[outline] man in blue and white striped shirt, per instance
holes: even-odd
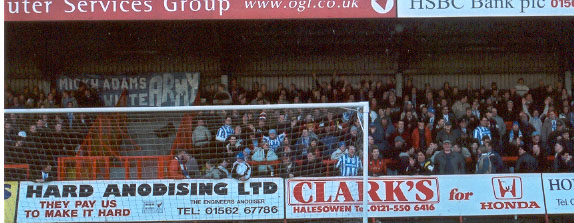
[[[275,129],[271,129],[270,131],[269,129],[269,136],[263,136],[263,141],[267,142],[269,146],[270,150],[274,151],[272,152],[277,152],[277,150],[282,144],[282,143],[286,136],[286,134],[284,133],[277,135],[277,131]]]
[[[225,124],[223,126],[218,129],[216,136],[216,140],[221,142],[225,142],[228,136],[232,135],[234,134],[234,130],[231,126],[232,120],[230,116],[227,116],[225,120]]]
[[[362,164],[361,160],[359,156],[355,155],[356,149],[354,146],[350,145],[349,147],[348,145],[348,154],[345,154],[340,157],[338,163],[337,161],[336,168],[340,169],[341,176],[359,176],[359,170],[363,169],[362,168]]]
[[[488,128],[490,123],[487,117],[482,117],[481,120],[480,124],[478,127],[477,126],[473,132],[473,138],[477,139],[480,145],[484,144],[483,143],[482,138],[485,136],[490,136],[488,137],[492,139],[492,134],[489,128]]]

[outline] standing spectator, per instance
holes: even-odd
[[[477,139],[477,141],[481,144],[479,145],[483,145],[483,141],[482,139],[486,136],[488,136],[490,138],[492,138],[492,134],[489,128],[490,124],[490,123],[487,117],[482,117],[481,119],[480,126],[477,127],[473,132],[473,138]]]
[[[512,153],[510,149],[508,149],[512,146],[516,147],[520,146],[520,139],[524,137],[523,133],[520,129],[519,123],[518,121],[514,121],[511,129],[505,135],[502,140],[504,150],[501,152],[505,155],[510,156],[515,155],[517,154]]]
[[[502,136],[506,133],[506,125],[504,121],[513,121],[516,119],[510,120],[505,120],[501,117],[498,115],[497,110],[494,106],[490,110],[490,115],[492,115],[488,118],[491,119],[491,123],[490,128],[493,135],[494,136],[492,137],[490,138],[497,141],[501,138],[498,138]],[[497,130],[497,132],[492,131],[493,129]],[[489,116],[489,113],[487,113],[487,116]],[[499,137],[493,137],[497,136]]]
[[[446,123],[447,122],[455,122],[456,120],[455,116],[454,114],[449,112],[449,110],[448,106],[443,106],[442,108],[442,112],[440,117],[444,119]]]
[[[270,148],[269,143],[265,142],[263,142],[261,147],[256,147],[252,156],[252,160],[255,161],[261,162],[268,161],[274,161],[278,160],[278,157],[276,153],[271,149]],[[273,165],[258,165],[258,173],[263,175],[264,173],[265,175],[270,174],[272,177],[274,174],[274,169]]]
[[[386,175],[386,165],[380,154],[380,152],[379,148],[375,147],[371,149],[371,155],[369,161],[368,172],[369,176],[375,176],[373,177],[379,176]]]
[[[553,111],[549,111],[547,117],[544,121],[541,131],[541,140],[548,145],[550,145],[549,140],[549,135],[553,132],[557,131],[559,127],[558,126],[560,125],[555,112]]]
[[[309,137],[309,134],[307,129],[303,129],[301,135],[297,140],[295,146],[297,152],[302,155],[299,157],[305,157],[307,152],[309,151],[310,141],[311,141],[311,137]]]
[[[232,171],[231,170],[232,176],[232,177],[239,180],[244,181],[248,180],[251,176],[251,171],[252,173],[251,167],[245,160],[245,156],[243,152],[241,152],[236,155],[236,160],[233,164]]]
[[[529,87],[524,84],[524,80],[523,78],[519,78],[516,85],[515,84],[516,91],[518,95],[523,96],[529,91]]]
[[[449,121],[445,123],[445,125],[444,129],[439,132],[438,133],[436,137],[435,141],[440,143],[446,140],[453,142],[457,142],[460,137],[456,131],[453,131],[453,123]]]
[[[335,167],[340,169],[340,176],[357,176],[359,172],[362,168],[362,164],[361,159],[357,156],[355,155],[356,149],[354,146],[349,146],[348,150],[348,154],[343,154],[339,159]]]
[[[232,98],[230,94],[227,90],[225,85],[223,84],[218,84],[218,86],[217,91],[213,97],[213,104],[216,105],[228,105],[232,103]]]
[[[205,123],[203,119],[198,119],[197,121],[197,125],[193,131],[192,134],[192,140],[195,148],[201,148],[207,146],[212,139],[212,137],[211,133],[207,127],[205,127]]]
[[[226,159],[233,158],[234,155],[242,151],[242,145],[239,143],[236,135],[230,135],[228,138],[228,143],[225,147],[225,157]]]
[[[232,118],[229,116],[228,116],[225,118],[224,125],[219,128],[217,132],[216,139],[217,141],[221,142],[225,142],[228,136],[234,134],[234,130],[231,126],[232,122]]]
[[[331,154],[331,160],[339,160],[343,155],[348,153],[347,148],[345,142],[339,142],[338,145],[339,146],[338,149]]]
[[[412,141],[412,145],[417,151],[427,147],[429,146],[432,140],[431,135],[431,130],[426,127],[423,119],[419,118],[417,127],[412,133],[411,139]]]
[[[538,172],[538,161],[533,157],[525,146],[522,146],[518,147],[518,153],[519,157],[516,163],[515,170],[516,173],[533,173]]]
[[[268,131],[269,135],[267,136],[263,136],[263,141],[269,144],[270,149],[274,152],[277,152],[277,150],[281,145],[286,136],[286,133],[284,132],[279,135],[277,135],[277,131],[274,129],[272,129]]]
[[[451,147],[451,141],[445,140],[443,143],[443,150],[438,152],[434,158],[435,170],[436,174],[465,174],[465,159],[460,153],[456,153],[452,152]]]

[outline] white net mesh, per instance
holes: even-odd
[[[360,158],[363,148],[362,108],[355,104],[344,106],[308,106],[300,109],[292,105],[276,106],[262,106],[251,109],[244,107],[193,107],[175,110],[120,108],[114,110],[98,109],[7,110],[5,116],[5,180],[31,181],[21,183],[20,196],[27,198],[19,201],[18,218],[36,221],[126,221],[279,219],[284,219],[284,179],[296,177],[362,176],[362,169],[348,170],[335,167],[340,155],[354,151]],[[78,210],[77,217],[60,216],[59,209],[45,208],[59,198],[71,202],[69,210]],[[102,203],[92,207],[93,213],[87,214],[81,203],[91,200],[81,197],[82,185],[86,186],[87,197]],[[116,202],[116,208],[102,207],[105,202]],[[165,217],[158,219],[153,213],[164,213]],[[34,210],[39,211],[39,216],[34,218]],[[221,206],[221,202],[232,202]]]

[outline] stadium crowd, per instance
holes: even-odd
[[[362,175],[362,148],[368,148],[369,160],[368,172],[370,176],[392,175],[445,174],[527,172],[574,172],[574,140],[571,136],[574,125],[574,102],[560,81],[554,87],[541,81],[537,87],[525,85],[521,77],[512,89],[499,89],[494,81],[490,86],[472,90],[470,82],[464,90],[445,82],[441,88],[433,89],[428,83],[421,89],[414,87],[411,79],[407,79],[399,94],[394,78],[390,77],[385,81],[364,80],[355,85],[334,75],[329,82],[320,82],[314,74],[314,88],[307,90],[299,89],[294,83],[287,86],[279,83],[276,91],[271,92],[266,85],[254,82],[251,90],[246,90],[233,78],[228,87],[222,84],[209,86],[200,90],[209,105],[230,105],[350,102],[368,101],[370,105],[368,132],[368,146],[364,147],[361,138],[363,130],[357,118],[360,114],[350,111],[340,113],[325,109],[317,109],[307,112],[295,109],[260,111],[199,112],[195,117],[192,138],[194,150],[178,150],[169,165],[169,176],[173,178],[218,178],[233,177],[244,180],[252,176],[275,176],[286,177],[309,176],[347,176]],[[33,163],[44,176],[59,156],[75,156],[77,148],[94,119],[86,115],[69,113],[60,115],[43,114],[33,119],[25,119],[20,115],[5,115],[5,163]],[[58,92],[53,88],[46,97],[37,87],[19,92],[5,91],[5,108],[101,107],[102,103],[94,90],[82,85],[77,91]],[[222,119],[213,119],[214,114]]]

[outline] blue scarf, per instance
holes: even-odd
[[[512,142],[514,138],[514,132],[512,129],[510,132],[509,138],[509,142]],[[523,136],[520,130],[518,130],[518,137],[522,137]]]

